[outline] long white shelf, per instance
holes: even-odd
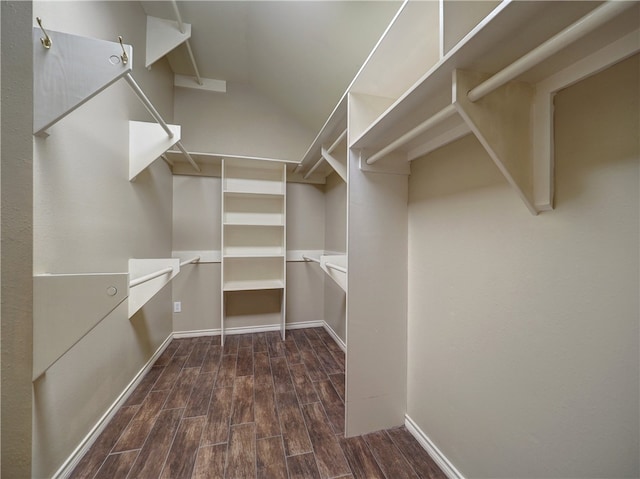
[[[255,252],[253,253],[235,253],[225,254],[222,256],[226,259],[230,259],[259,258],[277,258],[281,259],[285,257],[285,254],[281,254],[259,253]]]
[[[223,290],[226,291],[249,291],[253,290],[276,289],[284,289],[284,282],[281,280],[264,280],[262,281],[229,281],[224,283]]]

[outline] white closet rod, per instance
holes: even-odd
[[[129,85],[149,112],[165,131],[171,139],[174,135],[173,133],[166,123],[138,85],[129,72],[124,77]],[[199,172],[201,171],[197,164],[183,146],[179,140],[176,145],[195,169]]]
[[[190,59],[194,69],[198,84],[203,86],[203,82],[200,75],[188,38],[185,42]],[[176,17],[179,27],[180,33],[185,33],[184,24],[176,0],[172,0],[172,4]]]
[[[515,78],[591,31],[605,23],[625,10],[633,6],[637,2],[619,1],[610,1],[597,8],[517,60],[479,85],[473,88],[468,94],[468,99],[473,102],[477,101],[496,89]]]
[[[347,273],[347,269],[343,267],[336,265],[332,263],[325,263],[326,267],[339,271],[345,273]]]
[[[302,258],[306,261],[311,261],[320,264],[320,261],[317,259],[309,257],[305,255],[302,255]]]
[[[338,145],[342,141],[343,141],[347,134],[347,129],[345,129],[334,142],[327,151],[330,155],[333,151]],[[322,163],[325,160],[322,156],[303,177],[303,179],[307,179]]]
[[[130,288],[141,284],[173,271],[173,268],[169,267],[163,269],[132,280],[129,284]]]
[[[200,256],[197,256],[193,258],[180,263],[180,266],[181,268],[186,265],[199,262],[200,258]]]
[[[453,115],[456,111],[454,105],[450,104],[397,139],[371,156],[365,162],[370,165],[397,149],[437,124]]]

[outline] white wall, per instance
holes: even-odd
[[[639,210],[639,67],[638,56],[557,94],[555,105],[556,177],[556,210],[533,217],[527,210],[473,137],[468,137],[413,162],[409,186],[408,414],[467,478],[562,477],[638,478],[639,467]]]
[[[2,67],[0,107],[2,111],[1,134],[2,139],[1,158],[1,256],[2,272],[0,282],[1,312],[1,373],[1,432],[0,477],[31,477],[31,423],[32,313],[32,307],[33,163],[31,128],[33,120],[31,42],[32,3],[28,2],[1,2],[1,20]]]
[[[152,121],[148,113],[124,81],[119,81],[50,128],[48,138],[34,138],[34,273],[127,272],[129,258],[165,258],[171,256],[171,229],[172,191],[170,171],[163,162],[157,162],[133,183],[128,182],[128,120]],[[166,287],[129,321],[126,301],[119,306],[63,356],[42,376],[34,382],[33,478],[51,477],[171,332],[171,287]],[[151,101],[167,121],[172,121],[172,76],[165,62],[160,62],[150,71],[144,68],[146,19],[139,4],[126,2],[35,2],[32,17],[41,16],[50,30],[116,41],[117,35],[122,35],[126,43],[133,45],[134,76]]]
[[[237,83],[227,83],[227,93],[216,93],[182,88],[176,89],[175,102],[175,121],[183,126],[183,144],[191,151],[270,158],[299,161],[304,155],[317,132],[311,131],[302,126],[274,104],[248,86]]]

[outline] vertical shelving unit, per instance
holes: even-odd
[[[222,159],[222,217],[221,318],[221,337],[224,344],[226,307],[225,298],[227,292],[266,290],[280,290],[281,306],[280,330],[283,340],[285,335],[286,273],[286,164],[279,161],[238,159]]]

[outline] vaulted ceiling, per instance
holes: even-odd
[[[269,98],[307,127],[317,132],[330,114],[400,6],[400,1],[265,1],[177,1],[183,21],[192,25],[190,44],[202,77],[246,84]],[[189,75],[195,74],[183,44],[167,56],[174,73]],[[143,1],[142,5],[147,15],[173,20],[177,20],[171,2],[153,2]]]

